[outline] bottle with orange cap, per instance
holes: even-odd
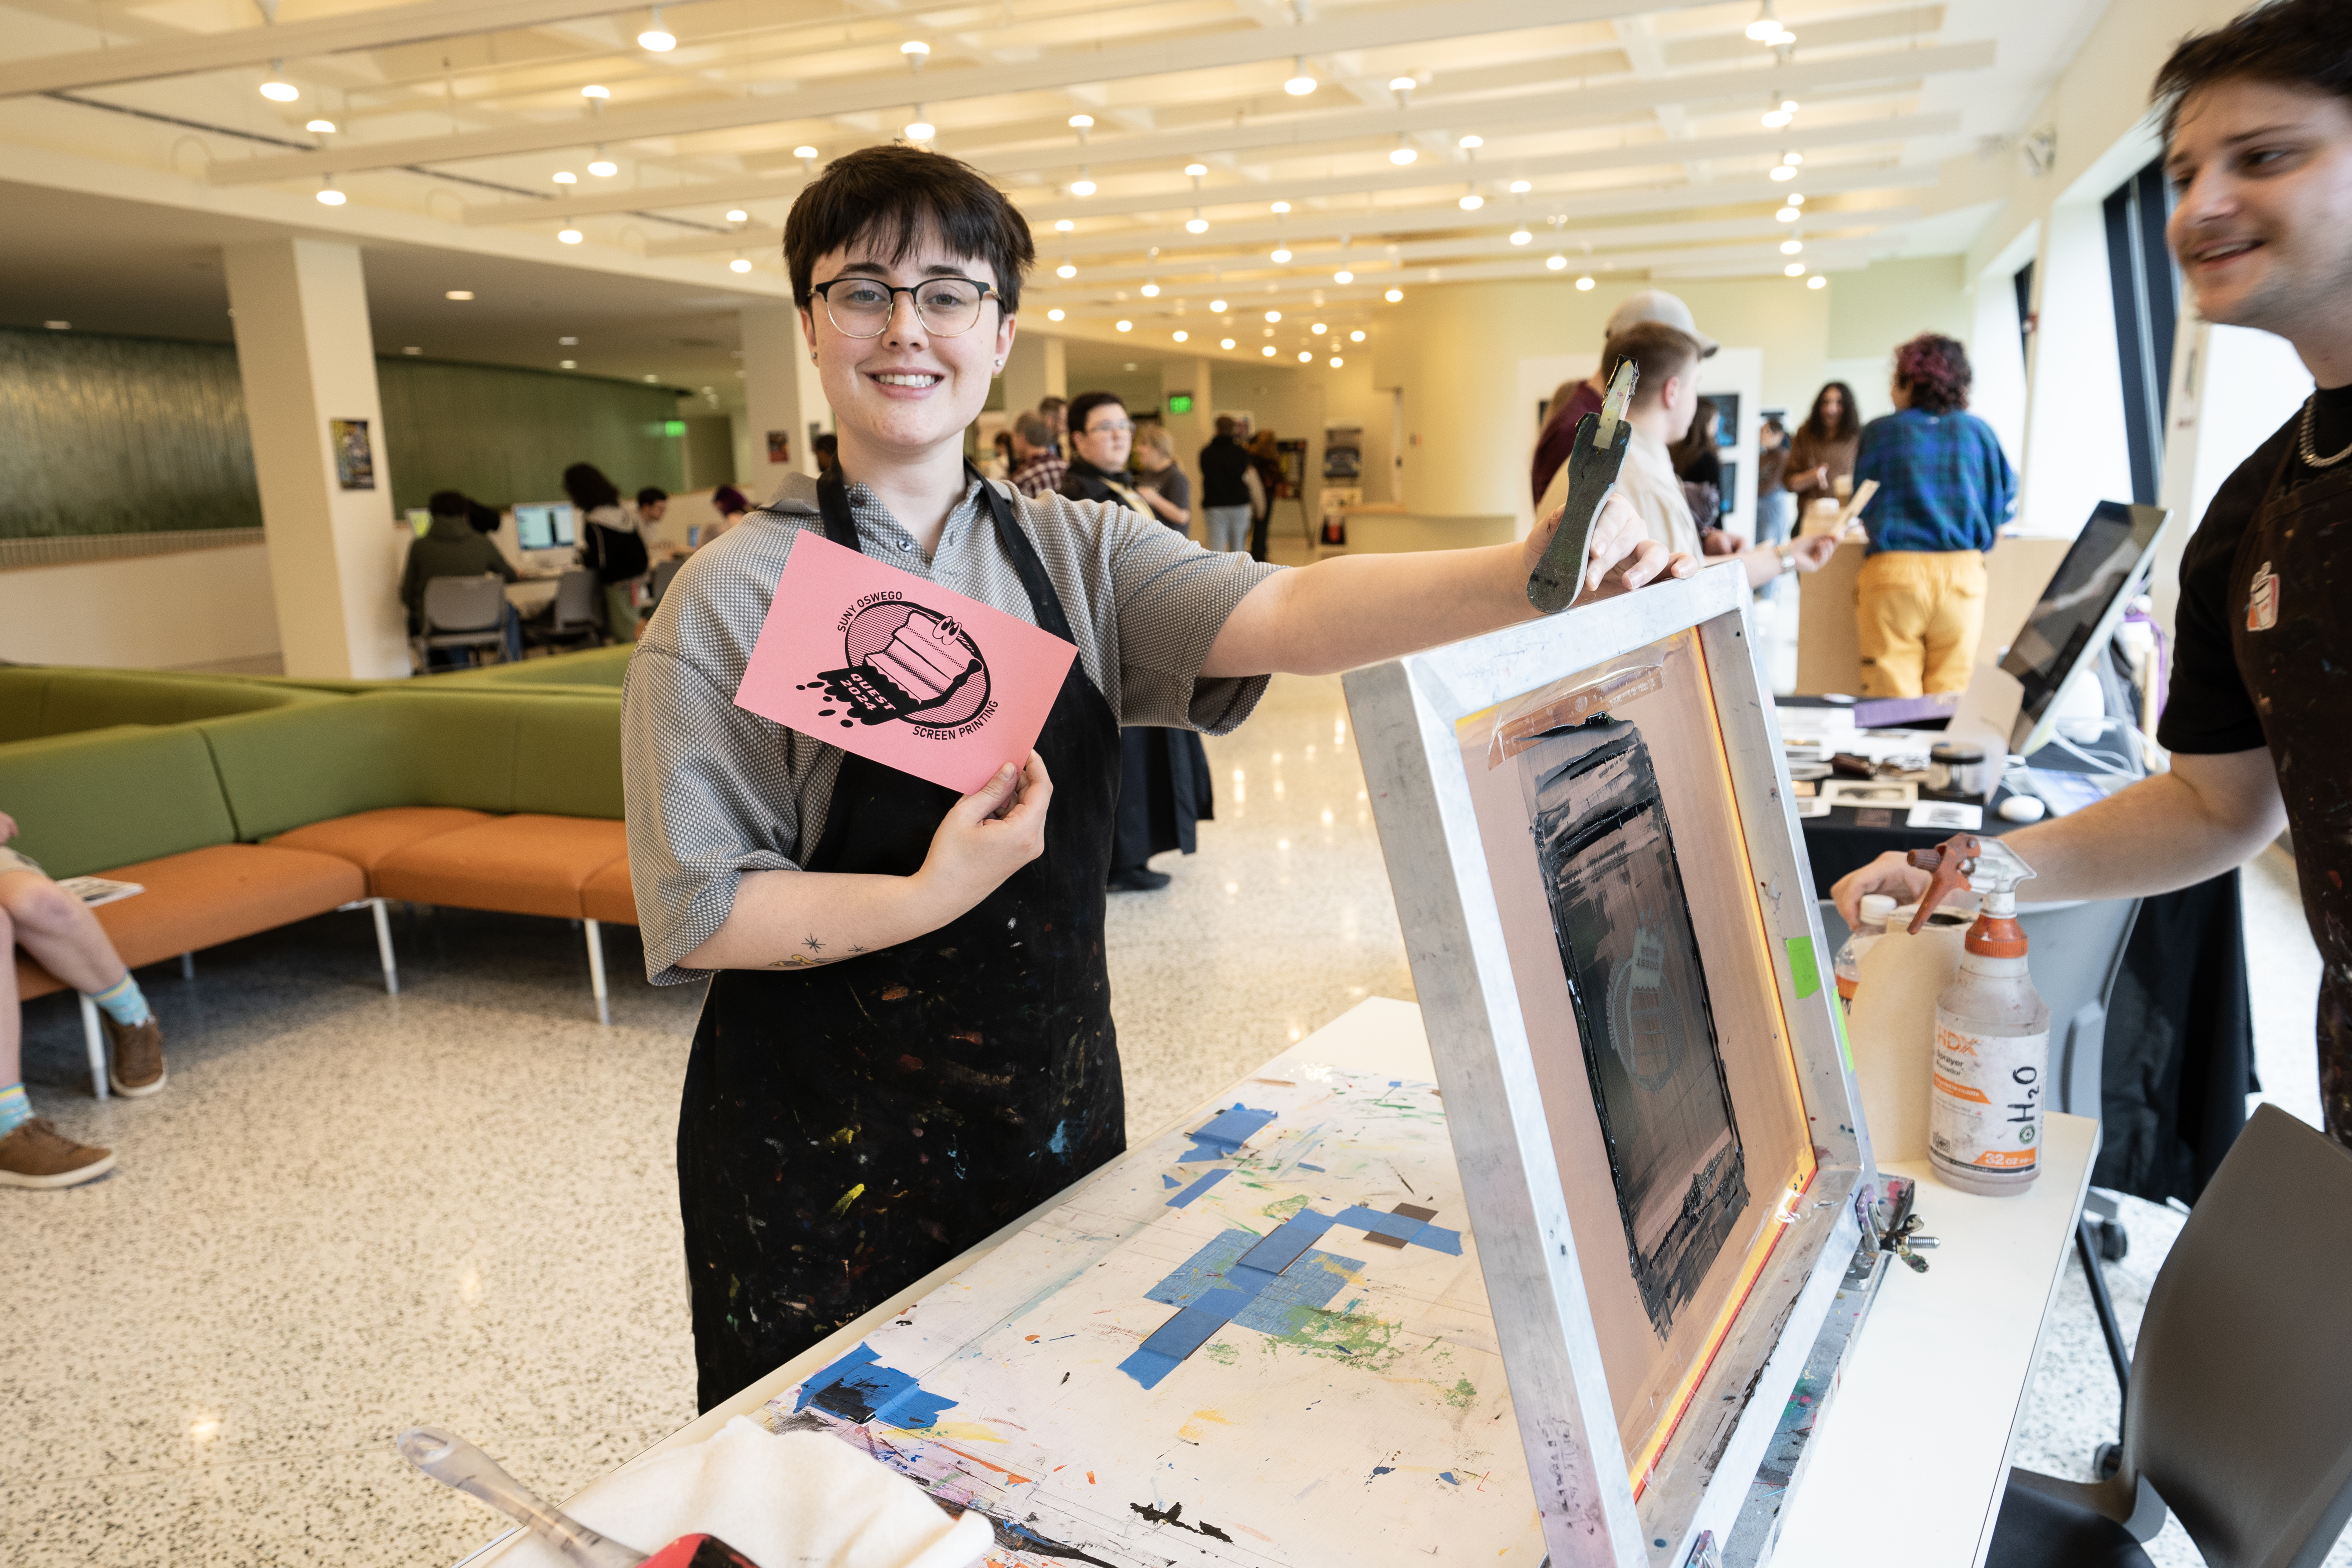
[[[1956,978],[1937,996],[1928,1136],[1931,1166],[1940,1180],[1961,1190],[1995,1196],[2025,1192],[2037,1177],[2047,1075],[2050,1011],[2033,985],[2028,969],[2026,936],[2015,918],[2015,886],[2035,874],[2028,863],[1999,839],[1959,833],[1935,848],[1910,852],[1909,863],[1932,874],[1931,885],[1909,927],[1915,935],[1942,899],[1957,888],[1981,891],[1982,911],[1969,928]]]

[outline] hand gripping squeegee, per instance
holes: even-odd
[[[1620,363],[1599,415],[1586,415],[1580,423],[1567,463],[1570,482],[1559,524],[1527,586],[1528,599],[1534,607],[1546,614],[1558,613],[1572,605],[1584,586],[1592,534],[1603,505],[1616,485],[1631,439],[1626,416],[1639,374],[1631,359]]]

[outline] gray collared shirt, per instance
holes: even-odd
[[[793,474],[768,505],[696,553],[676,577],[646,630],[627,671],[623,698],[623,757],[631,870],[649,979],[659,985],[698,978],[677,963],[720,928],[744,871],[797,868],[822,831],[843,756],[840,750],[737,707],[733,701],[794,539],[806,528],[823,536],[814,480]],[[1202,679],[1202,664],[1234,607],[1276,568],[1237,552],[1209,552],[1156,520],[1121,508],[1049,495],[1026,498],[999,484],[1059,597],[1077,644],[1077,665],[1122,723],[1227,732],[1246,718],[1265,690],[1268,677]],[[931,559],[863,484],[846,490],[864,553],[1034,623],[1035,615],[974,482],[949,517]]]

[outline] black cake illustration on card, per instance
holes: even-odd
[[[844,629],[844,668],[824,671],[798,689],[822,688],[826,698],[843,706],[820,710],[820,717],[839,717],[842,728],[901,721],[924,729],[949,730],[967,723],[988,708],[990,686],[986,664],[975,641],[955,619],[905,601],[891,600],[866,605],[851,616]]]

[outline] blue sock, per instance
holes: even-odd
[[[33,1115],[23,1085],[20,1081],[0,1088],[0,1137],[5,1137]]]
[[[127,970],[123,979],[103,992],[92,994],[91,1000],[101,1008],[119,1025],[126,1028],[134,1028],[147,1022],[152,1015],[142,991]]]

